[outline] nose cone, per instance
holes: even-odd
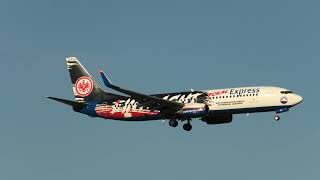
[[[303,101],[303,97],[299,96],[301,95],[296,95],[296,99],[295,97],[296,101],[296,105],[302,102]]]

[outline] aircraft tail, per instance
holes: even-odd
[[[49,99],[59,102],[72,107],[74,111],[78,112],[82,111],[80,110],[84,108],[88,105],[85,103],[79,102],[67,100],[65,99],[53,97],[46,97]]]
[[[92,77],[80,62],[74,57],[67,57],[66,60],[67,66],[69,71],[72,84],[73,92],[75,97],[75,101],[78,102],[99,101],[107,99],[112,97],[114,95],[104,91],[100,86]]]

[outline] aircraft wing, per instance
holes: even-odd
[[[101,76],[105,85],[109,88],[113,89],[114,90],[130,96],[134,98],[135,99],[157,103],[161,109],[170,110],[175,112],[181,109],[184,105],[184,104],[177,102],[176,102],[165,100],[164,99],[153,96],[147,95],[137,92],[125,89],[122,88],[112,84],[110,80],[108,78],[103,71],[100,71]]]

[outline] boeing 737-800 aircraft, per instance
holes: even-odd
[[[48,98],[71,106],[75,112],[83,113],[91,117],[100,117],[106,119],[110,119],[126,121],[142,121],[159,120],[168,119],[170,127],[178,127],[178,121],[187,121],[183,126],[184,130],[189,131],[193,128],[190,123],[192,118],[200,118],[200,120],[209,124],[216,124],[231,123],[234,114],[264,112],[272,111],[276,114],[274,118],[276,121],[280,120],[279,114],[287,111],[292,107],[302,102],[303,98],[289,90],[283,88],[262,86],[258,87],[243,87],[223,89],[169,93],[148,95],[119,87],[111,83],[107,76],[101,70],[100,73],[104,83],[107,87],[125,95],[122,95],[105,92],[101,87],[75,57],[69,57],[65,59],[70,73],[73,91],[75,97],[74,101],[51,97]]]

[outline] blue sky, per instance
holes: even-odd
[[[318,97],[316,92],[319,88],[320,44],[319,1],[277,0],[263,1],[245,0],[241,1],[231,0],[205,1],[177,0],[149,1],[145,0],[129,1],[88,1],[32,0],[28,1],[2,0],[0,4],[0,73],[2,101],[0,128],[0,179],[15,180],[72,179],[76,180],[97,179],[219,179],[269,180],[274,179],[319,179],[320,171],[319,144]],[[98,69],[103,68],[113,81],[123,86],[145,93],[167,92],[193,89],[197,90],[229,87],[263,85],[281,86],[292,90],[303,96],[305,100],[301,105],[282,115],[282,120],[277,123],[273,121],[273,113],[253,114],[249,117],[236,115],[233,123],[225,125],[209,126],[197,120],[193,121],[194,130],[190,133],[184,132],[181,127],[174,129],[159,121],[142,123],[138,122],[121,122],[91,118],[73,112],[67,107],[43,98],[49,95],[72,99],[70,80],[64,60],[68,56],[77,56],[99,82]]]

